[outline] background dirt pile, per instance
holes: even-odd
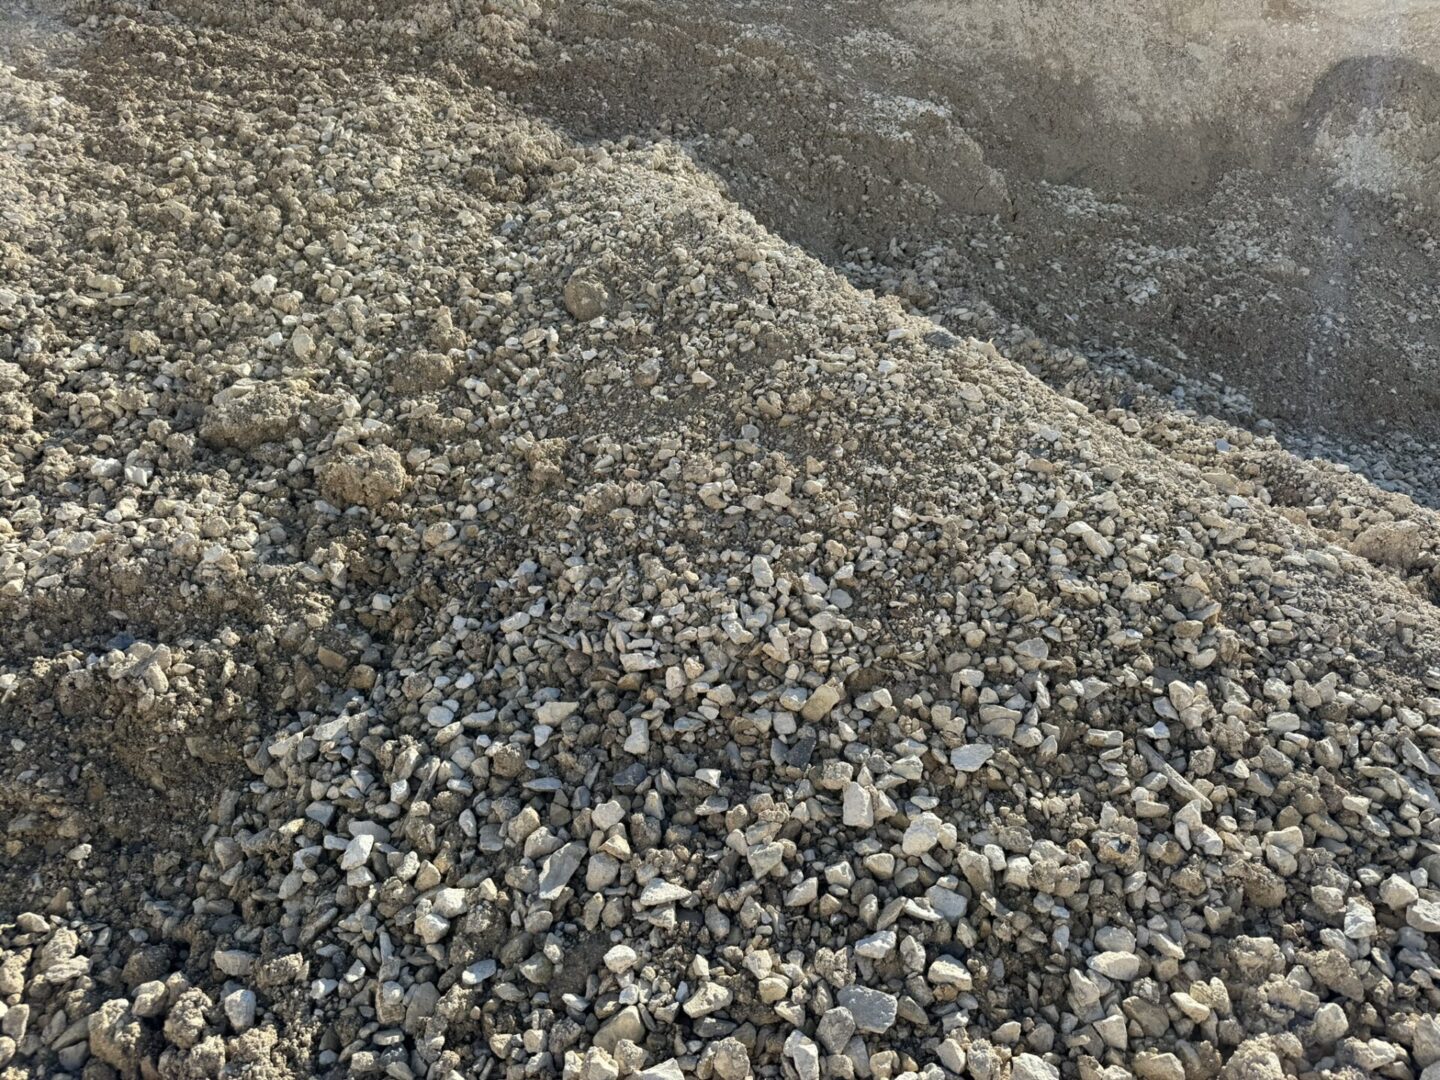
[[[609,22],[609,7],[487,2],[412,8],[91,4],[6,10],[0,88],[0,763],[0,1076],[127,1077],[892,1078],[1421,1077],[1440,1069],[1440,613],[1440,518],[1423,504],[1427,459],[1366,457],[1387,492],[1344,465],[1290,454],[1244,396],[1135,347],[1097,356],[1027,330],[1028,311],[978,293],[969,269],[1035,250],[1009,209],[1025,200],[1151,238],[1180,217],[1021,181],[945,113],[878,99],[868,120],[816,126],[877,172],[762,131],[653,133],[617,92],[631,63],[678,64],[673,23]],[[836,91],[781,32],[736,35],[735,79],[762,68],[795,117]],[[590,141],[521,108],[520,95],[583,128],[589,112],[645,133]],[[1364,456],[1347,427],[1279,431]],[[760,222],[747,205],[825,250],[830,267]],[[1420,311],[1422,275],[1375,303]],[[901,213],[928,242],[909,243],[887,223]]]

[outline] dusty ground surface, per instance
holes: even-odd
[[[1440,1067],[1440,611],[1440,544],[1425,407],[1434,381],[1396,382],[1431,361],[1431,245],[1414,202],[1358,193],[1309,158],[1278,164],[1300,187],[1267,186],[1257,161],[1188,195],[1055,188],[973,116],[904,102],[875,73],[814,60],[821,8],[479,4],[213,7],[187,3],[5,7],[0,85],[0,880],[0,1076],[13,1077],[783,1077],[1432,1078]],[[922,47],[838,7],[866,56]],[[1284,383],[1299,363],[1292,315],[1310,310],[1311,390]],[[1241,324],[1204,350],[1209,306]],[[1350,283],[1342,323],[1315,273]],[[1358,222],[1355,247],[1316,224],[1338,213]],[[869,113],[815,114],[883,87]],[[1335,277],[1363,255],[1374,273]]]

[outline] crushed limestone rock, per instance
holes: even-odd
[[[441,4],[363,22],[345,65],[302,48],[335,21],[300,3],[285,35],[238,34],[174,8],[97,2],[16,33],[0,65],[0,174],[12,196],[0,220],[0,824],[0,1077],[139,1077],[878,1078],[1424,1077],[1440,1059],[1440,623],[1435,512],[1233,428],[1131,401],[1058,350],[1014,349],[942,331],[896,297],[862,289],[764,228],[673,141],[578,141],[464,78],[385,64],[364,42],[440,35],[460,17]],[[500,0],[466,16],[465,46],[523,65],[539,6]]]

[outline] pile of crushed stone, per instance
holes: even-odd
[[[1230,5],[1192,13],[1181,45],[1209,76],[1155,86],[1147,52],[1158,62],[1177,21],[1143,3],[1074,4],[1040,14],[1031,3],[918,0],[736,5],[728,0],[552,0],[526,40],[533,63],[501,66],[495,76],[518,97],[585,134],[614,137],[640,132],[682,141],[765,224],[833,263],[867,249],[894,266],[908,305],[975,334],[970,314],[987,304],[1058,345],[1107,361],[1128,353],[1247,397],[1296,450],[1311,450],[1318,431],[1355,466],[1434,492],[1440,472],[1440,298],[1435,223],[1440,201],[1440,79],[1430,38],[1397,31],[1424,7],[1387,13],[1383,5],[1350,4],[1346,22],[1372,28],[1362,51],[1317,75],[1295,73],[1280,100],[1242,88],[1265,58],[1247,53],[1243,35],[1222,44],[1246,19],[1273,20],[1249,46],[1268,48],[1277,23],[1292,21],[1291,60],[1330,48],[1322,23],[1335,4]],[[400,17],[419,53],[490,78],[493,65],[474,59],[441,21]],[[293,22],[234,8],[235,26],[288,32]],[[1204,78],[1215,77],[1245,104],[1205,100]],[[1163,119],[1171,99],[1192,101],[1191,122]],[[1094,97],[1121,88],[1125,105],[1112,110]],[[1137,54],[1121,58],[1106,42],[1127,39]],[[344,37],[333,29],[315,47],[333,50]],[[434,11],[443,0],[409,1],[410,10]],[[1251,426],[1245,408],[1225,417]],[[1017,35],[1034,51],[1014,53]]]
[[[761,227],[673,143],[579,142],[464,77],[398,73],[359,51],[342,64],[139,9],[87,5],[76,20],[13,12],[0,90],[0,557],[0,1077],[690,1078],[1413,1078],[1440,1074],[1440,612],[1436,512],[1254,434],[1120,394],[1078,358],[964,339],[843,277]],[[495,5],[487,48],[522,51],[526,12]]]

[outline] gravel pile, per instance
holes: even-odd
[[[1068,396],[1028,372],[1071,360],[960,337],[847,280],[761,227],[673,144],[577,143],[481,87],[324,58],[118,6],[88,9],[88,27],[16,15],[0,92],[0,559],[0,1077],[718,1078],[1167,1079],[1440,1076],[1440,530],[1435,513],[1243,431],[1110,398],[1076,358]],[[527,12],[495,5],[485,18],[502,53]]]
[[[1219,377],[1295,436],[1327,432],[1343,443],[1372,443],[1354,457],[1378,465],[1386,483],[1420,463],[1430,492],[1440,471],[1440,319],[1435,132],[1440,130],[1440,79],[1434,72],[1436,48],[1400,25],[1419,14],[1356,9],[1352,26],[1374,25],[1360,51],[1315,81],[1296,73],[1279,100],[1241,90],[1263,58],[1245,53],[1287,23],[1292,60],[1335,45],[1320,25],[1326,8],[1198,13],[1183,31],[1148,4],[1052,0],[1042,17],[1021,0],[737,4],[727,0],[549,0],[541,33],[526,39],[535,62],[512,72],[455,52],[449,35],[418,19],[421,51],[491,79],[582,133],[613,137],[639,132],[682,141],[762,223],[830,261],[866,246],[892,262],[899,248],[928,253],[905,268],[920,306],[957,286],[1060,345],[1100,358],[1129,351],[1202,382]],[[1146,69],[1170,48],[1134,35],[1138,26],[1178,33],[1175,49],[1194,55],[1161,90]],[[1196,99],[1206,69],[1237,98],[1230,105]],[[1265,147],[1257,158],[1220,133],[1239,128]],[[1167,106],[1189,101],[1191,121],[1163,121]],[[1036,56],[1008,56],[1014,37],[1027,38]],[[1117,62],[1112,40],[1125,39],[1137,55]],[[1095,91],[1126,99],[1118,111],[1096,103]],[[1246,18],[1263,25],[1255,42],[1243,41]],[[1075,38],[1106,38],[1087,53]]]

